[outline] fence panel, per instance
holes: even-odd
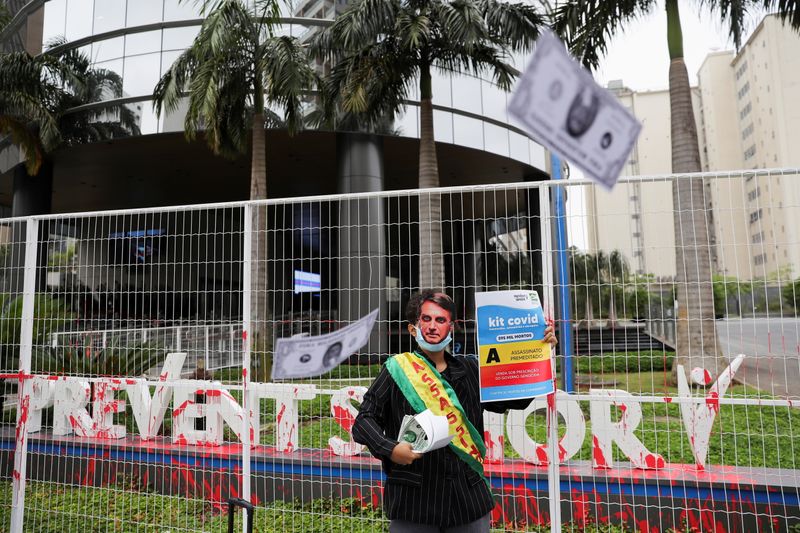
[[[255,531],[381,531],[389,523],[380,506],[385,480],[380,464],[349,435],[364,393],[389,355],[412,349],[404,308],[422,279],[441,286],[458,304],[452,352],[461,356],[476,356],[475,292],[507,289],[538,290],[557,329],[572,328],[574,346],[560,346],[554,363],[561,384],[566,353],[576,369],[572,389],[559,392],[550,406],[558,411],[559,443],[548,437],[545,398],[534,400],[526,410],[484,414],[485,470],[498,504],[491,515],[496,531],[559,529],[560,524],[582,530],[787,530],[800,522],[795,458],[800,351],[797,312],[798,197],[791,172],[623,179],[610,195],[583,181],[566,180],[568,249],[558,250],[551,182],[273,200],[264,202],[52,216],[4,221],[2,330],[4,407],[2,423],[2,524],[11,524],[18,383],[30,383],[23,529],[49,531],[92,530],[225,531],[228,498],[243,498],[255,504]],[[276,338],[331,334],[375,310],[379,318],[368,339],[345,363],[317,377],[271,380]],[[33,221],[36,258],[30,283],[31,372],[19,374],[26,228]],[[672,190],[692,178],[704,181],[702,202],[671,202]],[[708,245],[696,246],[697,234],[674,222],[676,213],[709,220]],[[559,283],[553,274],[562,256],[568,257],[569,284]],[[560,321],[555,308],[560,296],[571,300],[572,318]],[[675,360],[708,369],[707,373],[673,373]],[[676,357],[682,332],[701,330]],[[701,254],[708,256],[708,270],[689,272]],[[674,300],[682,294],[697,307],[685,312]],[[713,311],[710,320],[694,319],[707,308]]]
[[[795,452],[797,444],[800,350],[796,292],[799,236],[792,228],[800,214],[794,170],[626,179],[610,193],[590,184],[567,184],[572,203],[571,288],[577,355],[576,389],[563,401],[573,408],[575,425],[587,427],[578,453],[567,453],[565,459],[592,462],[598,496],[569,477],[561,487],[568,491],[573,520],[582,523],[626,523],[633,528],[642,518],[649,528],[714,531],[788,530],[798,525],[798,473]],[[683,196],[690,180],[702,180],[702,198]],[[703,237],[700,218],[705,218],[709,227]]]

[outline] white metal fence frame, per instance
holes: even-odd
[[[4,375],[5,379],[15,379],[19,382],[16,424],[17,439],[14,454],[12,506],[10,532],[24,531],[28,430],[27,408],[30,402],[32,377],[31,357],[33,348],[34,302],[36,292],[37,256],[41,224],[48,221],[78,218],[188,212],[200,209],[243,209],[242,288],[241,313],[242,335],[241,382],[221,385],[227,391],[241,391],[242,407],[245,413],[252,412],[254,406],[248,405],[248,391],[252,385],[251,344],[247,336],[253,329],[251,318],[251,281],[254,213],[257,207],[320,202],[342,202],[431,195],[495,194],[510,190],[538,192],[540,220],[548,222],[552,220],[550,205],[552,188],[560,186],[569,191],[592,186],[588,181],[575,179],[562,182],[539,182],[442,188],[434,191],[406,190],[326,196],[312,196],[300,198],[156,208],[149,209],[34,216],[2,221],[6,223],[25,224],[25,254],[19,367],[17,372]],[[561,488],[559,460],[549,462],[549,476],[551,531],[560,531],[560,512]],[[251,497],[251,443],[248,421],[245,417],[242,421],[242,464],[241,497],[249,501]],[[797,406],[798,398],[718,398],[718,405],[768,406],[789,408]],[[553,278],[553,260],[542,260],[543,301],[546,309],[552,310],[556,299]],[[774,170],[701,174],[709,179],[794,175],[800,174],[795,168]],[[704,404],[707,400],[701,394],[690,398],[642,393],[635,398],[640,403]],[[558,419],[556,399],[548,405],[549,457],[559,458],[557,425],[551,422]],[[659,182],[698,177],[665,175],[621,178],[618,186]],[[540,239],[543,258],[553,257],[552,224],[542,222]],[[570,399],[578,401],[608,401],[609,397],[591,393],[572,393]],[[795,479],[800,478],[800,471],[795,471]],[[242,524],[242,531],[247,531],[247,524]]]

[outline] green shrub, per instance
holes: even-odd
[[[577,356],[576,369],[578,373],[628,373],[670,371],[675,352],[657,351],[648,352],[615,352],[603,354]]]

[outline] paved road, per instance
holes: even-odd
[[[747,354],[746,358],[736,377],[746,383],[776,396],[800,400],[800,318],[771,318],[722,319],[717,321],[717,331],[722,351],[730,359],[740,353]]]

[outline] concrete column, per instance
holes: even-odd
[[[14,167],[11,216],[18,217],[32,215],[47,214],[51,213],[52,199],[53,166],[50,161],[44,160],[36,176],[29,176],[23,163]],[[11,266],[14,270],[10,287],[11,292],[21,291],[22,274],[17,275],[17,268],[21,271],[24,261],[25,223],[13,224],[12,235],[13,248],[12,253]],[[41,223],[39,229],[39,247],[37,259],[36,289],[40,291],[45,290],[46,278],[46,267],[48,258],[47,239],[49,232],[49,223]]]
[[[25,166],[21,164],[14,169],[13,184],[12,217],[42,214],[49,214],[51,210],[52,200],[53,168],[52,163],[44,160],[37,175],[33,176],[28,175]]]
[[[344,200],[339,203],[338,262],[338,320],[351,321],[362,317],[375,309],[379,309],[378,322],[373,330],[369,344],[362,354],[369,354],[369,359],[374,362],[381,356],[389,355],[386,322],[388,316],[385,288],[386,266],[384,201],[379,198]],[[339,133],[337,137],[338,193],[380,192],[384,187],[383,142],[381,136],[359,133]]]

